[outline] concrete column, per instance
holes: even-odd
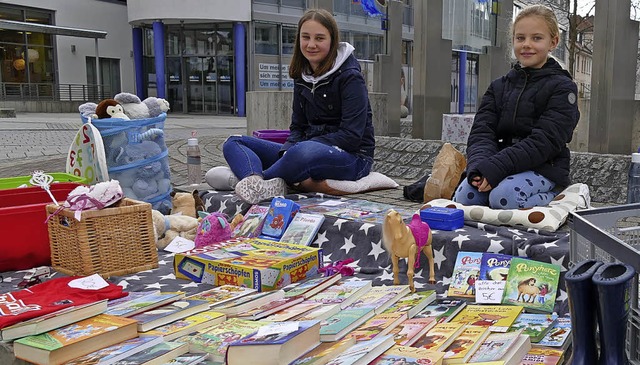
[[[495,46],[485,47],[485,53],[480,55],[479,60],[478,93],[480,94],[478,99],[480,100],[492,81],[501,76],[505,75],[511,69],[511,51],[512,47],[510,27],[511,26],[513,9],[513,0],[501,0],[499,4],[499,10],[496,19],[496,35]]]
[[[402,27],[402,18],[404,7],[402,2],[394,0],[390,0],[387,5],[388,28],[386,32],[386,55],[376,55],[376,61],[374,65],[374,82],[373,91],[387,93],[387,105],[388,135],[400,137],[400,129],[401,107],[400,102],[401,98],[400,91],[401,79]]]
[[[135,86],[135,91],[137,96],[142,100],[146,98],[146,91],[144,87],[144,74],[143,59],[142,32],[142,28],[138,27],[132,27],[133,48],[134,62]]]
[[[235,22],[233,28],[234,50],[234,62],[235,94],[237,110],[237,115],[241,117],[245,116],[245,98],[246,86],[245,88],[246,80],[246,56],[245,49],[246,41],[244,24],[240,22]]]
[[[440,139],[442,130],[442,115],[449,112],[450,106],[450,84],[452,48],[452,41],[442,39],[442,32],[443,0],[427,0],[414,2],[414,47],[413,117],[412,137],[420,139]]]
[[[311,3],[315,3],[313,4],[309,4],[310,7],[314,7],[316,8],[328,10],[329,12],[333,13],[333,0],[316,0],[314,1],[308,1]]]
[[[162,21],[153,21],[154,41],[154,49],[155,63],[156,75],[157,93],[157,97],[162,98],[166,98],[165,68],[164,25]]]
[[[608,1],[596,1],[594,28],[594,42],[591,87],[592,91],[591,98],[589,126],[589,141],[588,148],[590,152],[619,154],[628,154],[637,150],[638,146],[631,146],[634,112],[635,76],[638,47],[638,22],[630,20],[630,0],[610,0]]]

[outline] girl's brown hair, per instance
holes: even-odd
[[[327,72],[332,68],[337,56],[337,52],[339,40],[339,30],[336,21],[331,13],[323,9],[308,9],[300,19],[298,23],[293,56],[289,68],[289,76],[294,79],[301,77],[303,72],[315,76],[319,76]],[[301,25],[310,20],[315,20],[323,26],[329,31],[331,45],[327,56],[313,72],[308,61],[304,56],[300,48],[300,39]]]
[[[552,38],[559,38],[560,34],[558,23],[556,16],[552,9],[544,5],[532,5],[526,7],[519,12],[513,22],[511,29],[511,34],[513,39],[514,34],[515,26],[520,20],[526,17],[535,16],[541,17],[545,22],[549,30],[550,34]]]

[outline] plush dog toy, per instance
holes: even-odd
[[[179,236],[190,240],[194,240],[196,236],[196,232],[198,225],[198,219],[184,215],[164,215],[160,212],[156,210],[152,210],[152,217],[155,235],[156,237],[156,245],[159,250],[163,249],[175,238]]]

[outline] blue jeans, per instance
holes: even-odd
[[[556,184],[543,176],[532,171],[527,171],[509,176],[502,180],[498,185],[488,192],[480,193],[477,188],[469,184],[467,180],[462,181],[456,190],[452,201],[465,205],[475,205],[488,206],[494,209],[511,209],[530,208],[536,206],[545,206],[549,204],[557,194],[553,190]]]
[[[226,140],[223,146],[223,154],[233,173],[240,179],[253,175],[263,176],[263,179],[282,178],[289,184],[297,183],[310,178],[317,180],[333,179],[354,181],[368,175],[372,166],[373,158],[355,155],[342,150],[337,147],[313,141],[302,141],[289,148],[281,158],[279,154],[282,144],[277,143],[249,136],[232,135]]]

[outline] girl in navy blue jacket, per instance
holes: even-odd
[[[293,111],[289,137],[284,145],[248,136],[230,136],[223,146],[223,153],[232,171],[240,180],[235,186],[235,193],[247,202],[254,204],[261,200],[286,193],[286,185],[324,179],[357,180],[369,174],[372,165],[375,144],[371,110],[366,85],[358,63],[353,54],[354,47],[344,42],[339,42],[339,32],[336,21],[327,10],[313,9],[306,12],[299,21],[294,51],[288,74],[294,79]]]
[[[570,75],[550,54],[559,44],[559,30],[557,20],[552,10],[546,6],[536,5],[523,9],[513,22],[513,50],[518,62],[508,74],[492,82],[485,94],[474,121],[467,143],[467,175],[456,190],[453,200],[465,205],[483,205],[498,209],[513,209],[547,205],[559,191],[570,183],[569,174],[570,152],[567,146],[579,119],[577,103],[577,88]]]

